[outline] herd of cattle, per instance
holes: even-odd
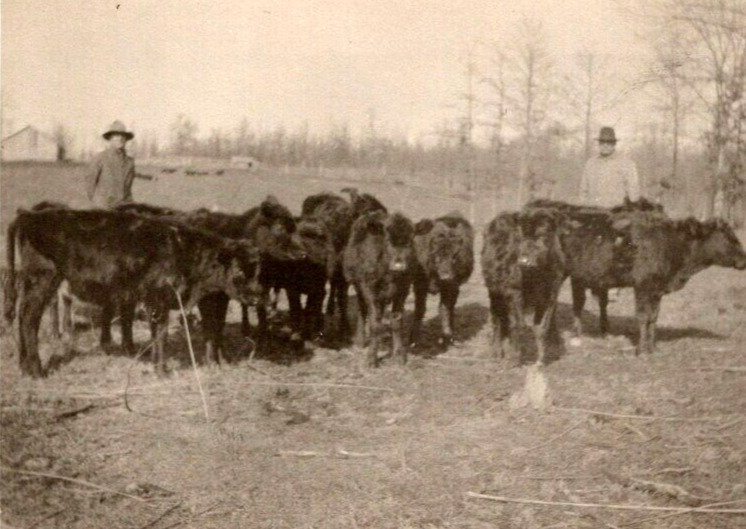
[[[235,215],[201,209],[189,212],[135,203],[108,210],[73,210],[60,203],[43,202],[28,210],[19,210],[6,235],[8,272],[5,283],[5,318],[12,323],[18,304],[20,365],[23,373],[36,377],[44,374],[38,352],[38,333],[42,315],[64,280],[77,298],[101,306],[101,344],[110,346],[112,319],[119,315],[123,350],[134,352],[132,327],[137,303],[143,303],[152,329],[154,360],[159,370],[164,368],[163,341],[170,309],[199,307],[205,344],[205,362],[220,361],[222,337],[229,299],[242,303],[242,331],[253,335],[258,351],[270,350],[272,337],[268,317],[272,296],[283,289],[287,297],[292,346],[298,350],[324,334],[344,343],[351,333],[347,308],[348,284],[353,286],[358,304],[355,344],[367,348],[366,363],[375,367],[384,330],[391,329],[392,356],[404,364],[408,348],[418,344],[428,294],[440,294],[440,342],[447,347],[453,338],[454,310],[461,285],[469,279],[474,267],[474,230],[458,212],[414,223],[400,213],[391,213],[373,196],[348,188],[349,198],[327,192],[307,197],[298,218],[272,196],[243,214]],[[501,213],[485,227],[481,257],[482,270],[489,297],[495,355],[515,357],[518,333],[524,326],[524,313],[532,313],[539,362],[544,363],[548,343],[560,337],[554,320],[558,294],[564,279],[571,277],[576,333],[581,333],[580,318],[588,288],[599,298],[601,332],[607,331],[608,289],[633,286],[639,330],[638,352],[651,353],[655,346],[655,326],[662,295],[680,289],[692,275],[711,265],[746,269],[746,254],[730,226],[720,220],[669,219],[660,207],[643,200],[608,209],[579,206],[547,200],[533,200],[520,211]],[[410,290],[414,290],[415,313],[407,340],[403,332],[403,308]],[[246,307],[255,306],[257,327],[251,330]],[[325,329],[323,305],[329,283],[326,312],[331,324]],[[383,313],[391,307],[386,325]],[[16,270],[16,252],[21,266]]]

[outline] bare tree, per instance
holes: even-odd
[[[744,193],[744,183],[742,167],[746,144],[742,136],[744,128],[743,104],[746,63],[746,7],[742,0],[658,0],[653,6],[657,26],[669,31],[674,28],[687,38],[685,53],[672,66],[677,72],[676,79],[685,83],[694,93],[707,114],[709,122],[706,138],[708,158],[712,169],[707,179],[708,198],[704,215],[723,214],[729,217],[735,201],[742,200]]]
[[[179,114],[176,119],[172,124],[170,128],[171,132],[171,149],[174,154],[179,155],[192,154],[197,144],[197,135],[198,125],[184,114]]]
[[[493,45],[494,53],[490,58],[488,68],[489,74],[482,77],[480,82],[488,87],[489,96],[481,103],[485,110],[486,117],[479,121],[479,124],[489,128],[489,142],[491,151],[494,152],[496,161],[499,165],[502,150],[504,146],[504,132],[508,110],[507,61],[507,56],[497,43]]]
[[[517,126],[521,133],[522,151],[519,172],[519,181],[518,200],[522,203],[531,198],[533,191],[536,187],[533,163],[537,135],[546,121],[552,88],[550,80],[553,65],[544,28],[541,22],[523,18],[520,24],[511,63],[514,71],[516,94],[513,99],[518,118]]]

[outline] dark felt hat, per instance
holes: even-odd
[[[610,127],[602,127],[600,130],[599,136],[596,140],[602,143],[616,143],[617,141],[614,128]]]
[[[117,134],[123,136],[126,140],[130,140],[134,137],[134,133],[127,131],[125,125],[121,121],[115,120],[111,125],[107,131],[102,135],[104,139],[108,140],[111,136]]]

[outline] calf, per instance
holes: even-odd
[[[720,219],[701,222],[691,218],[683,220],[671,220],[658,215],[637,214],[624,219],[625,242],[621,245],[617,242],[618,232],[610,227],[617,217],[610,215],[604,218],[604,223],[585,224],[564,234],[563,239],[568,269],[580,287],[602,291],[616,287],[633,287],[639,332],[637,352],[653,353],[655,347],[655,328],[662,295],[681,289],[694,274],[712,265],[735,268],[739,270],[746,268],[746,255],[740,242],[729,225]]]
[[[513,355],[517,341],[514,335],[523,327],[523,310],[531,310],[533,314],[533,327],[537,348],[537,363],[544,364],[548,339],[560,340],[554,322],[554,316],[559,290],[564,278],[565,261],[558,234],[560,218],[557,212],[549,209],[537,209],[518,213],[501,213],[486,228],[481,259],[483,276],[489,293],[490,309],[493,328],[493,346],[495,353],[504,357]]]
[[[381,211],[386,212],[386,208],[374,197],[366,193],[360,194],[353,188],[346,188],[342,191],[350,194],[349,201],[340,196],[330,193],[321,193],[307,197],[304,201],[302,207],[302,217],[315,217],[324,223],[331,236],[334,254],[331,275],[329,279],[330,287],[329,299],[327,305],[327,314],[331,319],[338,313],[337,337],[344,341],[349,333],[349,322],[347,316],[347,297],[348,285],[344,275],[342,262],[344,250],[349,240],[353,222],[362,215],[371,211]]]
[[[391,325],[393,354],[402,364],[406,362],[406,350],[402,343],[402,324],[404,303],[409,292],[416,263],[413,246],[414,229],[410,220],[398,213],[389,215],[381,211],[365,213],[353,223],[350,239],[343,255],[343,266],[345,278],[354,286],[358,301],[357,344],[363,348],[367,333],[371,336],[366,358],[368,366],[375,367],[377,363],[377,352],[381,335],[383,313],[388,305],[392,304]]]
[[[151,215],[161,218],[166,217],[229,239],[249,241],[256,246],[260,254],[260,264],[259,283],[262,288],[257,308],[258,327],[257,332],[258,349],[266,350],[270,344],[270,337],[267,311],[270,290],[277,285],[277,278],[286,277],[295,261],[303,260],[305,254],[295,238],[296,222],[287,208],[279,203],[275,197],[269,196],[258,206],[250,209],[242,214],[231,214],[201,209],[190,212],[181,212],[140,204],[125,205],[121,208]],[[198,301],[206,343],[207,361],[220,360],[222,349],[222,337],[229,300],[223,292],[215,292]],[[242,303],[242,332],[246,335],[250,333],[247,306]],[[300,323],[290,321],[295,325]]]
[[[158,371],[164,371],[163,340],[160,331],[174,292],[184,297],[189,308],[206,294],[222,291],[243,302],[251,302],[258,292],[255,277],[258,264],[258,253],[254,247],[186,227],[120,211],[81,211],[54,209],[33,212],[21,210],[8,228],[7,239],[7,254],[9,277],[6,287],[5,317],[11,322],[15,316],[15,250],[17,241],[24,272],[19,305],[19,358],[22,372],[36,377],[44,375],[38,353],[38,330],[42,311],[63,280],[67,280],[73,293],[83,300],[101,305],[118,304],[121,310],[124,329],[131,328],[130,318],[136,302],[142,300],[152,315],[151,328],[156,338],[154,354]],[[131,335],[123,338],[131,342]]]
[[[568,272],[571,281],[574,319],[574,331],[577,336],[582,335],[582,313],[586,298],[586,289],[590,289],[598,301],[599,309],[599,328],[602,335],[608,333],[608,322],[607,309],[609,300],[608,295],[609,288],[600,284],[589,284],[586,280],[589,268],[593,269],[597,262],[596,253],[599,260],[603,261],[603,252],[611,251],[618,263],[629,259],[630,242],[629,237],[629,228],[632,218],[640,215],[665,217],[662,206],[641,198],[637,201],[626,200],[622,205],[610,209],[597,207],[580,206],[557,201],[539,199],[528,203],[525,209],[546,208],[557,210],[564,216],[563,224],[569,232],[577,231],[582,240],[586,242],[581,248],[566,252],[568,259]],[[616,243],[610,247],[599,243],[607,237]]]
[[[301,334],[304,340],[314,340],[323,334],[323,303],[326,292],[326,283],[333,275],[336,264],[336,257],[331,234],[323,220],[310,216],[297,218],[297,240],[305,255],[306,259],[290,261],[292,269],[277,283],[286,290],[288,301],[291,321],[302,321]],[[301,308],[300,295],[306,295],[305,306]]]
[[[415,225],[414,245],[417,259],[417,265],[414,271],[413,287],[415,299],[415,310],[409,343],[415,345],[419,338],[421,323],[425,313],[428,291],[433,294],[440,293],[439,313],[441,322],[441,343],[446,346],[452,342],[453,336],[454,309],[459,293],[460,286],[468,280],[473,270],[474,261],[473,238],[473,228],[458,212],[454,212],[434,220],[424,219]]]

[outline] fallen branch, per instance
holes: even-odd
[[[653,475],[668,474],[675,474],[682,475],[690,472],[694,470],[694,467],[668,467],[657,471],[649,472]]]
[[[651,416],[645,415],[623,414],[612,413],[582,408],[562,407],[555,407],[554,409],[559,411],[581,413],[613,418],[627,419],[650,420],[685,422],[700,422],[717,421],[723,418],[725,416],[699,417],[691,418],[671,416]]]
[[[736,373],[746,373],[746,366],[715,366],[711,367],[697,367],[686,369],[692,371],[718,371]]]
[[[243,385],[276,386],[276,385],[298,387],[321,387],[332,388],[355,389],[388,392],[394,392],[393,389],[384,387],[360,385],[331,383],[295,382],[269,381],[265,382],[245,381],[241,381],[242,386]]]
[[[373,453],[351,452],[341,448],[337,448],[336,454],[344,458],[374,458],[378,456]]]
[[[567,481],[588,480],[593,480],[599,478],[596,476],[530,476],[516,475],[518,476],[511,476],[516,479],[534,480],[541,481]]]
[[[187,339],[187,343],[197,384],[202,402],[205,419],[209,421],[208,407],[206,397],[200,380],[194,351],[193,349],[187,316],[183,305],[180,293],[172,286],[172,289],[175,293],[183,320]]]
[[[613,481],[617,482],[626,487],[645,492],[661,494],[675,499],[691,507],[701,506],[703,502],[713,500],[695,496],[683,488],[677,485],[661,482],[650,481],[631,477],[627,478],[607,471],[602,471],[603,474]]]
[[[286,457],[294,457],[307,458],[314,457],[323,456],[323,454],[319,452],[315,451],[295,451],[281,450],[276,453],[277,456]]]
[[[292,450],[281,450],[276,453],[275,456],[288,457],[309,458],[316,457],[332,457],[348,459],[353,458],[374,458],[378,456],[373,453],[351,452],[341,448],[337,448],[335,452],[323,452],[307,450],[296,451]]]
[[[745,501],[743,498],[738,500],[733,500],[724,502],[720,502],[704,505],[698,508],[685,509],[679,512],[674,512],[662,515],[648,517],[623,523],[619,527],[626,527],[650,521],[656,521],[689,513],[697,510],[708,509],[741,503]]]
[[[65,511],[67,509],[61,509],[52,513],[41,518],[26,528],[27,529],[32,529],[40,525],[46,521],[50,519],[54,518]],[[5,527],[8,528],[7,524]]]
[[[584,423],[587,419],[582,419],[572,425],[568,428],[557,435],[551,438],[547,441],[541,444],[530,447],[519,447],[518,450],[528,451],[532,451],[540,449],[545,447],[557,440]]]
[[[598,508],[617,510],[662,511],[680,513],[713,514],[746,514],[746,509],[716,509],[704,507],[695,507],[691,508],[683,507],[670,507],[645,505],[615,504],[584,503],[547,501],[522,498],[515,498],[489,495],[472,492],[466,492],[467,497],[478,499],[483,499],[500,502],[561,507]],[[738,502],[742,502],[746,500],[738,500]]]
[[[46,478],[70,482],[74,483],[102,491],[107,492],[143,502],[147,503],[147,501],[141,498],[106,487],[98,485],[82,480],[53,474],[30,471],[26,471],[12,468],[0,465],[0,470],[30,476]]]
[[[139,528],[140,529],[146,529],[152,527],[167,516],[183,504],[179,502],[167,509],[162,513],[149,522]]]
[[[55,416],[55,420],[59,421],[65,419],[77,416],[79,414],[87,412],[96,407],[94,404],[88,404],[88,405],[75,409],[59,413]]]

